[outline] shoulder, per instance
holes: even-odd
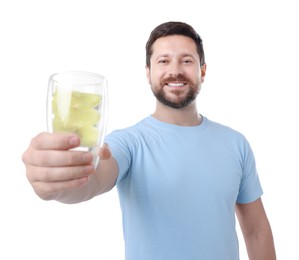
[[[127,140],[131,140],[139,137],[145,133],[145,129],[151,129],[147,127],[149,123],[148,121],[149,121],[148,117],[145,118],[133,125],[125,128],[114,130],[105,137],[106,141],[119,140],[123,140],[124,142]]]
[[[231,127],[224,124],[213,121],[206,118],[208,130],[215,134],[216,133],[224,135],[242,139],[246,139],[244,135],[239,131],[234,128]]]
[[[208,133],[207,134],[212,140],[213,138],[214,143],[216,143],[228,146],[235,149],[243,154],[247,154],[251,149],[251,146],[248,140],[245,135],[238,130],[229,126],[210,120],[207,119],[207,126],[206,128]]]

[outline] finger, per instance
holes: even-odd
[[[82,178],[90,175],[94,173],[94,169],[93,165],[83,165],[85,166],[69,167],[31,167],[31,168],[27,170],[27,176],[28,180],[32,183],[37,181],[42,182],[55,182],[68,181],[70,180]]]
[[[30,156],[29,156],[25,159],[28,166],[28,164],[36,166],[49,167],[59,167],[74,166],[91,164],[93,159],[93,157],[92,153],[88,152],[76,151],[72,151],[50,150],[31,150]]]
[[[80,145],[80,141],[79,137],[75,134],[71,133],[45,133],[45,132],[38,135],[34,138],[32,139],[31,144],[32,147],[37,150],[66,150],[74,148]]]
[[[59,182],[41,182],[37,181],[31,184],[34,190],[41,198],[49,200],[49,199],[53,199],[55,195],[56,194],[62,191],[66,191],[66,190],[80,187],[86,184],[89,180],[89,176],[87,176],[82,178]]]
[[[99,154],[101,160],[106,160],[110,158],[111,158],[111,152],[109,148],[108,144],[104,143],[102,147]]]

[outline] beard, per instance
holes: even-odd
[[[196,86],[195,88],[195,84],[189,83],[191,82],[184,77],[182,76],[178,78],[169,78],[161,82],[160,86],[163,86],[159,88],[152,87],[152,90],[154,95],[157,99],[158,101],[167,106],[175,109],[179,109],[183,108],[187,106],[193,101],[195,100],[199,92],[200,87],[200,83],[197,88]],[[178,89],[171,90],[172,95],[175,95],[175,99],[168,96],[164,88],[164,87],[167,83],[168,82],[173,82],[177,81],[187,82],[187,83],[189,87],[187,91]]]

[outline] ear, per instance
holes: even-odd
[[[150,68],[148,66],[144,67],[146,68],[146,76],[149,84],[151,84],[150,75]]]
[[[200,69],[201,69],[201,83],[205,82],[204,81],[204,80],[206,73],[206,67],[207,67],[205,63],[204,65],[202,65]]]

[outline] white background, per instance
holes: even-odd
[[[204,0],[127,1],[57,0],[46,1],[40,0],[6,0],[0,2],[0,73],[1,95],[0,108],[1,128],[0,237],[0,259],[10,260],[21,259],[42,260],[83,259],[99,259],[116,260],[123,259],[123,243],[120,211],[116,190],[110,192],[85,203],[70,205],[42,201],[35,195],[26,179],[21,157],[33,136],[45,130],[45,101],[48,79],[51,73],[68,70],[81,70],[103,74],[109,79],[110,103],[108,132],[130,125],[153,112],[155,103],[145,77],[145,44],[152,29],[159,24],[171,20],[189,22],[203,38],[206,55],[207,69],[206,79],[198,101],[199,112],[211,119],[230,126],[242,132],[250,142],[254,150],[264,191],[263,199],[274,234],[278,259],[299,259],[298,242],[298,180],[299,168],[298,163],[299,129],[298,124],[299,50],[298,27],[299,21],[297,0],[254,0],[248,1],[232,0],[222,1]],[[242,237],[240,235],[241,259],[247,259]]]

